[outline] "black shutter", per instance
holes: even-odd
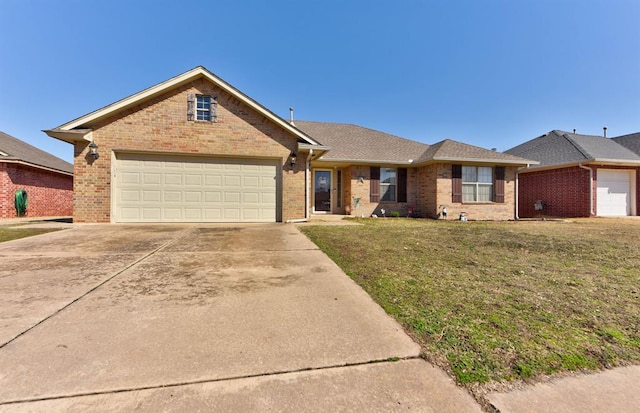
[[[380,167],[370,167],[370,202],[380,202]]]
[[[505,203],[505,167],[495,167],[495,203]]]
[[[462,165],[452,165],[452,203],[462,203]]]
[[[407,168],[397,168],[397,202],[407,202]]]

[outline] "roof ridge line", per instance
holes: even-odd
[[[581,145],[572,138],[571,138],[567,132],[560,136],[564,138],[573,146],[583,155],[585,159],[594,159]]]

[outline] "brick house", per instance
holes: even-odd
[[[637,151],[638,133],[635,142],[632,135],[611,139],[599,136],[575,134],[557,130],[545,134],[506,151],[510,154],[536,160],[541,164],[521,171],[518,176],[518,211],[520,217],[552,216],[562,217],[619,216],[637,215],[640,210],[639,188],[640,176],[640,154],[629,149],[635,143]],[[621,144],[624,140],[628,147]]]
[[[353,125],[286,121],[204,68],[198,67],[171,79],[46,132],[50,136],[73,144],[75,157],[74,222],[283,222],[307,219],[312,213],[356,214],[360,215],[381,214],[381,210],[430,217],[437,216],[442,205],[448,208],[450,216],[464,211],[472,219],[513,219],[515,215],[515,178],[517,169],[533,162],[525,159],[448,140],[431,146]]]
[[[0,218],[14,218],[17,214],[14,203],[16,190],[22,189],[27,192],[28,200],[27,216],[34,217],[61,216],[71,216],[73,203],[73,165],[3,132],[0,132]]]

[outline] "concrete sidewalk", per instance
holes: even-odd
[[[583,413],[599,413],[603,412],[632,413],[640,411],[640,366],[631,366],[590,374],[561,378],[504,393],[495,392],[488,395],[488,400],[500,413],[542,413],[546,412]]]

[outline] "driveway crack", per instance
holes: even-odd
[[[139,258],[129,263],[93,287],[44,318],[0,345],[0,349],[1,349],[57,315],[105,285],[131,268],[171,245],[195,231],[193,228],[186,228],[178,233],[177,235],[163,244]]]

